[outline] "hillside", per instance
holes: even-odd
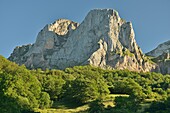
[[[155,113],[155,111],[160,111],[166,113],[169,111],[170,95],[170,75],[164,75],[156,73],[141,73],[133,72],[126,70],[104,70],[100,68],[91,66],[78,66],[71,68],[66,68],[64,71],[60,70],[48,70],[42,71],[41,69],[33,70],[28,70],[23,66],[19,66],[16,64],[9,61],[1,56],[0,57],[0,113],[20,113],[40,111],[43,113],[48,111],[55,112],[68,112],[77,113],[81,112],[92,113],[97,112],[110,113],[114,112],[119,113],[123,112],[130,113],[139,113],[143,112]],[[120,96],[125,94],[129,96]],[[159,107],[161,104],[161,108]]]

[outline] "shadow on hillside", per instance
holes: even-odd
[[[54,101],[52,107],[52,108],[59,109],[74,109],[78,107],[83,106],[83,104],[76,103],[72,101],[65,101],[62,100],[58,101]]]

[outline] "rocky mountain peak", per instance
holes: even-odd
[[[52,24],[48,25],[48,30],[54,32],[59,35],[66,35],[69,31],[74,30],[78,27],[79,24],[75,22],[65,19],[59,19]]]
[[[60,19],[56,21],[52,24],[47,25],[39,32],[35,43],[26,51],[18,51],[21,53],[17,53],[16,49],[11,55],[9,59],[19,64],[25,64],[29,68],[33,69],[34,68],[40,68],[44,69],[47,68],[54,69],[52,68],[59,69],[63,69],[74,66],[79,65],[84,65],[88,64],[105,68],[127,69],[135,71],[153,71],[156,67],[156,65],[151,63],[146,60],[147,59],[143,54],[140,48],[137,44],[135,39],[135,35],[132,24],[131,22],[127,22],[120,17],[117,11],[110,9],[94,9],[89,12],[82,23],[79,25],[78,23],[65,19]],[[20,56],[17,56],[22,53],[24,53]]]

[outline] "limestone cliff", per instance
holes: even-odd
[[[135,36],[133,28],[131,22],[127,22],[121,18],[115,10],[109,9],[94,9],[89,12],[81,24],[68,20],[64,19],[60,19],[52,24],[47,25],[40,31],[38,35],[35,43],[25,51],[20,52],[16,48],[9,58],[9,60],[13,61],[19,64],[25,64],[29,69],[38,68],[46,69],[44,68],[57,69],[63,69],[74,66],[79,65],[84,65],[88,64],[105,68],[128,69],[134,71],[144,71],[142,72],[151,71],[155,71],[156,65],[149,62],[140,49],[135,40]],[[21,49],[25,47],[25,46],[19,48]],[[19,54],[24,53],[21,55]]]

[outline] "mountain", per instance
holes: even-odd
[[[38,34],[36,41],[34,44],[25,45],[16,47],[13,52],[9,58],[9,60],[13,61],[19,64],[25,64],[27,68],[33,69],[38,68],[47,69],[45,68],[54,69],[64,69],[68,67],[72,67],[78,65],[86,65],[88,64],[104,68],[125,69],[142,72],[153,71],[157,70],[157,65],[149,61],[148,57],[145,56],[140,48],[136,42],[133,27],[131,22],[127,22],[119,16],[118,12],[114,10],[110,9],[94,9],[89,12],[81,24],[65,19],[60,19],[51,24],[46,25]]]
[[[146,55],[150,56],[154,57],[152,58],[155,63],[157,63],[159,69],[162,74],[170,74],[170,40],[168,41],[163,43],[159,45],[153,50],[147,53],[146,54]]]
[[[145,54],[147,55],[155,57],[157,57],[163,54],[164,53],[170,53],[170,40],[168,41],[158,45],[158,47],[157,47],[153,50]]]

